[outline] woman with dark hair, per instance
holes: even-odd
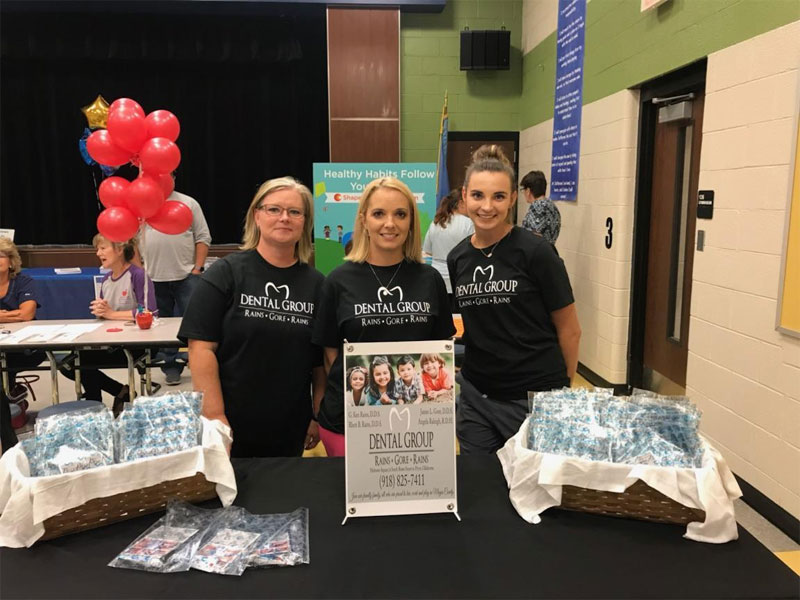
[[[102,267],[109,270],[102,281],[99,297],[90,303],[90,310],[95,317],[102,319],[128,321],[134,319],[139,306],[155,312],[156,303],[153,283],[142,268],[131,263],[135,253],[132,242],[119,243],[110,241],[101,234],[97,234],[92,240]],[[129,388],[95,368],[87,369],[81,368],[81,380],[84,390],[84,399],[102,401],[102,392],[105,391],[114,397],[113,411],[115,415],[121,411],[124,403],[128,401],[130,396]],[[81,362],[98,366],[117,366],[126,364],[126,359],[122,348],[112,352],[101,350],[80,352]],[[74,380],[75,376],[74,370],[62,367],[60,371],[66,377]]]
[[[547,181],[543,171],[532,171],[525,175],[520,183],[525,199],[530,205],[523,219],[522,227],[534,233],[543,237],[552,244],[555,244],[560,232],[561,222],[560,212],[551,199],[546,197]]]
[[[432,257],[432,265],[442,276],[445,282],[448,294],[452,296],[452,291],[447,268],[447,257],[450,251],[463,239],[474,232],[473,222],[464,213],[461,189],[454,189],[441,201],[434,218],[434,222],[429,228],[423,243],[423,255]]]
[[[564,264],[548,241],[510,223],[516,200],[515,172],[498,145],[481,146],[475,153],[464,180],[463,195],[467,213],[475,225],[475,233],[458,244],[447,258],[457,308],[465,321],[465,357],[459,377],[461,391],[457,409],[457,431],[462,453],[493,453],[518,431],[528,411],[527,393],[568,386],[576,371],[580,330],[571,287]]]

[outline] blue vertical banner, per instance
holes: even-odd
[[[554,116],[550,197],[554,200],[567,200],[574,202],[577,198],[580,148],[585,28],[586,0],[559,0]]]
[[[436,206],[438,207],[442,199],[449,194],[450,189],[447,168],[448,122],[449,121],[448,112],[447,92],[445,92],[445,96],[440,123],[438,160],[437,165],[436,196]]]

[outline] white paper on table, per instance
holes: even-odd
[[[14,344],[23,342],[34,343],[51,342],[55,341],[64,342],[70,342],[75,340],[79,336],[94,330],[103,324],[99,322],[97,323],[61,325],[33,325],[25,327],[3,338],[2,340],[4,344]]]
[[[59,329],[61,329],[62,325],[30,325],[18,330],[3,339],[3,344],[15,344],[23,341],[34,342],[41,342],[48,341],[52,335],[56,334]]]
[[[231,444],[230,429],[218,420],[209,421],[203,417],[202,445],[183,451],[64,474],[31,478],[28,460],[19,443],[5,452],[0,460],[0,547],[30,547],[45,533],[44,521],[52,516],[81,505],[93,498],[106,497],[155,485],[162,482],[194,476],[198,472],[203,473],[208,481],[216,484],[216,492],[223,506],[231,505],[237,494],[236,480],[227,449]]]
[[[689,522],[684,537],[696,541],[715,543],[724,543],[738,538],[738,531],[734,513],[733,500],[742,496],[739,486],[721,454],[701,436],[704,451],[701,468],[664,467],[645,465],[632,465],[586,460],[574,457],[537,452],[528,448],[528,419],[519,430],[497,453],[509,488],[509,497],[513,506],[524,520],[536,524],[541,522],[541,513],[551,507],[561,505],[563,484],[616,493],[622,492],[639,480],[678,503],[687,507],[704,511],[706,515],[704,522]]]
[[[69,342],[73,341],[85,333],[91,332],[101,326],[101,321],[96,323],[63,325],[60,330],[50,337],[47,341]]]
[[[82,271],[80,267],[73,267],[69,268],[54,268],[55,273],[60,275],[65,274],[80,274]]]

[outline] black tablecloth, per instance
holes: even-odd
[[[158,518],[157,514],[37,544],[29,549],[0,549],[0,598],[20,598],[570,598],[799,598],[800,589],[796,575],[742,528],[737,541],[717,546],[682,539],[683,527],[596,516],[553,509],[546,512],[540,525],[524,523],[511,506],[498,460],[494,457],[459,457],[458,464],[460,523],[451,515],[359,518],[340,526],[344,513],[344,462],[340,459],[260,459],[235,461],[240,494],[235,503],[255,513],[288,512],[302,505],[310,508],[311,565],[290,568],[246,571],[241,577],[214,575],[196,571],[166,575],[112,568],[105,566],[131,541]]]

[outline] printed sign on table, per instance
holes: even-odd
[[[346,486],[346,517],[452,512],[457,517],[454,354],[452,341],[435,341],[344,344],[345,388]]]
[[[359,198],[368,183],[375,179],[389,176],[397,178],[407,185],[415,196],[420,217],[421,235],[423,239],[435,215],[436,207],[436,163],[314,163],[313,171],[315,267],[326,275],[334,268],[342,263],[352,237]]]

